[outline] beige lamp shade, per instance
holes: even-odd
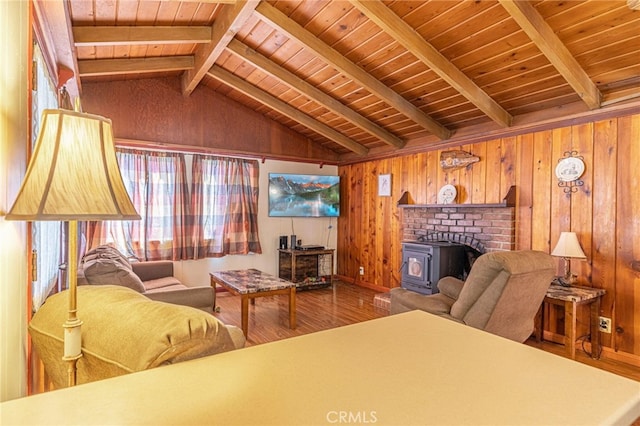
[[[16,199],[5,219],[28,221],[69,221],[68,255],[69,311],[64,325],[64,352],[62,360],[68,363],[69,387],[76,384],[76,362],[82,356],[81,321],[77,316],[77,264],[75,260],[77,253],[77,221],[98,220],[140,220],[123,183],[115,152],[111,122],[103,117],[66,110],[44,110],[40,132],[23,182]]]
[[[26,175],[14,204],[6,216],[8,220],[40,221],[47,220],[67,221],[102,220],[136,220],[140,218],[131,201],[122,180],[115,153],[111,121],[102,117],[68,110],[44,110],[42,118],[42,125]]]
[[[586,260],[586,256],[579,243],[576,233],[572,232],[562,232],[557,243],[551,254],[553,256]]]

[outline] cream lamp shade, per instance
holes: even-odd
[[[570,271],[570,264],[569,266],[570,259],[586,260],[586,256],[579,243],[576,233],[572,232],[561,232],[561,234],[556,245],[551,254],[553,256],[562,257],[564,261],[564,276],[559,278],[559,283],[564,286],[569,286],[576,282],[577,276]]]
[[[572,258],[586,260],[586,256],[579,243],[576,233],[572,232],[562,232],[557,243],[551,254],[553,256],[565,258]]]
[[[41,221],[46,220],[60,221],[75,220],[139,220],[140,218],[131,201],[122,180],[115,153],[111,121],[102,117],[68,110],[44,110],[41,129],[23,182],[16,200],[6,216],[7,220]]]
[[[115,153],[111,121],[99,116],[63,110],[43,110],[41,129],[23,182],[13,205],[6,216],[5,220],[40,221],[69,221],[68,268],[69,307],[67,319],[62,326],[64,330],[64,353],[61,359],[69,364],[69,387],[76,384],[76,363],[82,356],[81,327],[82,321],[77,318],[77,221],[98,220],[136,220],[140,219],[129,197],[121,176]]]

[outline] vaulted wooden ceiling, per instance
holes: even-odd
[[[360,158],[450,142],[548,121],[623,106],[636,108],[640,103],[640,13],[637,0],[538,1],[482,0],[380,1],[376,0],[196,1],[98,0],[48,1],[40,2],[38,18],[49,22],[59,63],[76,72],[79,92],[84,82],[180,75],[183,95],[188,96],[199,86],[206,86],[265,115],[339,154],[343,159]]]

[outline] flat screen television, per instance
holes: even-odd
[[[269,209],[269,216],[274,217],[338,217],[340,213],[340,177],[335,175],[324,176],[316,175],[298,174],[270,173],[268,189]]]

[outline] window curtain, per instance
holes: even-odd
[[[193,216],[192,239],[195,259],[236,254],[261,253],[258,231],[258,194],[259,166],[257,161],[233,158],[215,157],[196,154],[193,158],[192,173],[192,198]]]
[[[32,247],[36,254],[37,277],[32,283],[32,308],[36,312],[50,293],[54,291],[59,280],[59,266],[63,260],[63,248],[64,244],[62,230],[62,223],[58,221],[34,221],[31,228],[32,232]],[[33,55],[35,64],[35,74],[36,80],[35,89],[32,93],[32,146],[34,145],[40,130],[42,112],[46,109],[54,109],[58,107],[57,93],[46,72],[47,68],[41,52],[39,46],[35,43]]]
[[[87,231],[88,248],[104,244],[111,244],[128,257],[140,260],[183,260],[189,258],[186,220],[189,212],[185,162],[183,154],[176,153],[118,149],[116,153],[124,183],[135,207],[141,217],[141,221],[107,221],[91,223]]]

